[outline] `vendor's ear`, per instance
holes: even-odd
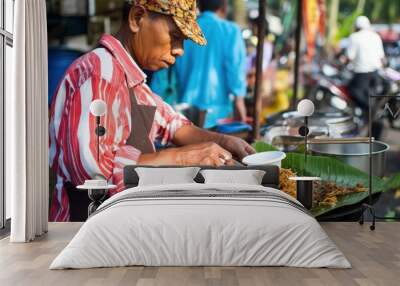
[[[139,31],[140,25],[147,13],[146,9],[143,6],[139,5],[133,5],[131,9],[129,15],[129,27],[132,33],[136,33]]]

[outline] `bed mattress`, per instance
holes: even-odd
[[[87,220],[73,239],[51,264],[50,269],[111,267],[142,265],[147,266],[273,266],[351,268],[350,263],[323,230],[319,224],[299,202],[279,190],[262,186],[223,184],[193,184],[134,187],[118,194],[103,203],[96,212]]]

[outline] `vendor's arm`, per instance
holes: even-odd
[[[228,151],[236,158],[240,160],[244,157],[255,152],[254,148],[242,139],[232,136],[209,131],[191,125],[189,126],[185,126],[179,129],[176,133],[173,141],[176,145],[181,146],[192,144],[207,142],[213,142],[217,144]]]
[[[220,166],[233,164],[233,156],[240,160],[247,155],[255,153],[255,151],[250,145],[240,138],[221,134],[201,129],[192,125],[184,125],[175,134],[173,141],[176,145],[181,146],[176,148],[169,148],[159,152],[151,154],[142,154],[139,159],[138,164],[143,165],[206,165]]]
[[[354,36],[350,36],[348,40],[348,45],[345,52],[348,62],[352,61],[356,58],[357,52],[357,47],[355,43],[354,42]]]
[[[228,164],[232,164],[232,157],[236,157],[240,159],[248,154],[254,153],[254,149],[243,140],[235,137],[224,135],[201,129],[195,126],[182,115],[173,110],[171,106],[167,104],[159,97],[154,94],[154,98],[157,105],[157,112],[155,118],[157,125],[159,126],[158,135],[164,145],[171,142],[178,146],[177,148],[171,148],[152,154],[144,154],[139,157],[138,164],[149,165],[211,165],[218,166]]]
[[[139,159],[138,164],[143,165],[176,165],[181,166],[204,165],[216,166],[229,165],[233,164],[231,153],[224,149],[214,142],[205,142],[203,143],[195,144],[174,148],[170,148],[151,154],[142,154]]]

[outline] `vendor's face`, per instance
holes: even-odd
[[[131,12],[130,21],[130,28],[133,33],[131,45],[135,59],[141,68],[152,71],[156,71],[163,68],[166,68],[174,64],[177,56],[182,56],[184,52],[183,46],[184,36],[170,16],[152,13],[148,12],[144,10],[140,18],[135,16],[135,12]]]

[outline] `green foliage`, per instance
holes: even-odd
[[[339,0],[339,13],[337,21],[338,27],[339,27],[335,34],[334,39],[336,41],[349,36],[353,30],[354,21],[357,16],[362,14],[363,15],[368,16],[372,23],[384,23],[388,24],[400,22],[400,5],[398,0]],[[327,0],[327,9],[329,14],[329,6],[333,0]]]
[[[336,35],[336,39],[337,41],[343,38],[345,38],[349,36],[354,30],[354,23],[357,17],[363,14],[361,13],[363,12],[355,11],[349,16],[345,18],[344,18],[343,22],[339,25],[339,28]]]
[[[386,190],[399,189],[400,187],[400,173],[394,175],[388,179],[386,181],[384,189]]]
[[[389,23],[394,23],[399,22],[400,18],[400,4],[398,0],[378,0],[380,1],[372,0],[368,0],[365,9],[365,15],[369,16],[372,22]]]

